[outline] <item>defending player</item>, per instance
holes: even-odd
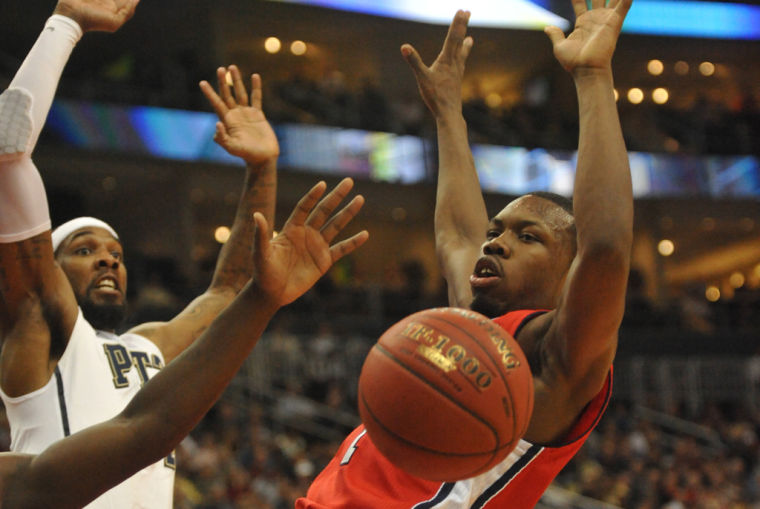
[[[364,198],[357,196],[337,214],[331,214],[352,188],[352,181],[346,179],[317,204],[326,187],[323,183],[317,184],[303,197],[278,236],[271,242],[267,223],[262,214],[256,213],[254,277],[195,343],[148,382],[117,417],[81,431],[54,444],[38,456],[16,453],[0,453],[0,505],[3,509],[53,507],[60,509],[81,507],[107,489],[170,452],[197,423],[225,388],[255,344],[274,313],[303,294],[338,260],[358,248],[369,237],[365,231],[332,245],[333,240],[362,207]]]
[[[441,53],[428,69],[410,45],[401,47],[415,74],[423,98],[435,117],[438,129],[440,168],[435,218],[436,249],[449,289],[451,306],[469,306],[490,316],[517,339],[528,358],[534,378],[535,406],[527,433],[507,459],[483,475],[453,483],[438,483],[415,478],[399,470],[380,455],[361,427],[354,431],[310,488],[306,498],[297,501],[296,508],[503,508],[532,508],[559,471],[579,449],[604,412],[609,396],[618,329],[622,319],[632,237],[633,203],[629,167],[613,94],[611,58],[631,0],[592,0],[590,10],[584,0],[572,0],[577,19],[574,30],[567,38],[557,27],[546,28],[559,63],[572,74],[577,90],[580,115],[579,155],[574,192],[574,213],[568,199],[538,192],[517,198],[489,221],[469,148],[461,106],[461,80],[473,39],[465,36],[469,14],[460,10],[454,18]]]
[[[0,354],[0,387],[11,427],[11,448],[16,452],[39,453],[57,440],[117,415],[146,381],[193,342],[250,279],[252,267],[253,211],[262,211],[269,225],[273,223],[278,143],[261,110],[261,85],[259,77],[253,77],[250,103],[238,69],[229,67],[234,83],[231,92],[224,79],[226,70],[219,68],[220,97],[205,82],[201,87],[220,117],[215,138],[225,149],[247,161],[246,179],[230,237],[221,251],[210,287],[170,322],[141,324],[120,337],[113,334],[125,315],[126,275],[119,238],[109,225],[91,218],[80,218],[64,224],[51,234],[45,190],[31,156],[51,104],[60,75],[76,43],[85,31],[116,31],[133,15],[138,0],[61,0],[6,92],[0,95],[0,331],[3,345]],[[172,507],[174,465],[171,457],[154,465],[102,497],[97,507]]]

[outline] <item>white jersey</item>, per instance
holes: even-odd
[[[163,366],[163,357],[157,346],[147,338],[134,334],[117,335],[95,330],[84,318],[80,310],[68,344],[50,380],[44,387],[20,397],[9,397],[0,389],[6,409],[11,431],[11,451],[38,454],[54,442],[85,428],[112,418],[121,412],[143,384]],[[173,455],[148,467],[102,495],[86,507],[90,509],[101,509],[171,508],[175,467]]]

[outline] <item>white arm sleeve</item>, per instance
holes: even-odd
[[[82,31],[78,24],[69,18],[54,14],[49,20],[7,90],[0,94],[0,243],[17,242],[51,229],[46,193],[40,176],[32,161],[31,156],[51,105],[62,71],[75,45],[82,35]]]

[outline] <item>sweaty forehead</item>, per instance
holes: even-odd
[[[548,228],[555,231],[564,231],[574,223],[574,217],[557,204],[549,200],[533,195],[527,195],[516,199],[509,203],[495,218],[507,223],[514,221],[532,221],[543,224]]]

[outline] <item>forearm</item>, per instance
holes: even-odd
[[[580,131],[577,169],[574,194],[574,208],[578,239],[579,254],[589,247],[618,248],[627,252],[631,245],[633,217],[633,202],[631,178],[628,157],[621,129],[614,97],[613,82],[611,70],[576,71],[574,75],[578,98]]]
[[[485,234],[488,218],[477,173],[469,144],[466,123],[460,111],[438,115],[437,122],[439,165],[435,217],[436,237],[455,238],[478,243],[480,238]]]
[[[45,191],[41,178],[32,161],[31,156],[51,105],[61,74],[76,43],[82,35],[80,27],[71,19],[56,15],[51,17],[7,89],[0,96],[0,113],[7,127],[0,135],[0,242],[5,243],[17,242],[34,236],[51,228]]]
[[[121,416],[141,426],[135,429],[141,436],[140,444],[144,440],[151,444],[149,448],[162,448],[169,452],[195,424],[217,399],[249,354],[272,317],[279,307],[261,294],[254,285],[249,284],[241,292],[219,315],[197,340],[172,362],[168,364],[147,383],[124,410]]]
[[[275,211],[277,183],[277,165],[276,158],[272,158],[258,165],[247,165],[246,175],[243,188],[234,219],[229,238],[220,251],[211,285],[211,289],[231,289],[237,293],[250,279],[252,272],[252,253],[254,229],[253,216],[254,212],[260,212],[266,217],[270,230],[273,226]]]
[[[45,121],[52,102],[63,70],[74,47],[82,35],[82,31],[78,24],[70,18],[59,15],[53,15],[48,19],[43,30],[10,84],[9,89],[19,88],[26,91],[33,96],[30,114],[32,122],[32,132],[29,142],[29,153],[33,148]]]
[[[220,396],[247,357],[278,307],[249,285],[192,346],[148,381],[120,415],[111,420],[80,432],[53,445],[33,461],[27,476],[30,489],[54,494],[57,507],[80,507],[107,489],[148,465],[166,456],[192,429]],[[83,478],[89,479],[87,483],[78,482]],[[111,461],[118,456],[119,462]]]

